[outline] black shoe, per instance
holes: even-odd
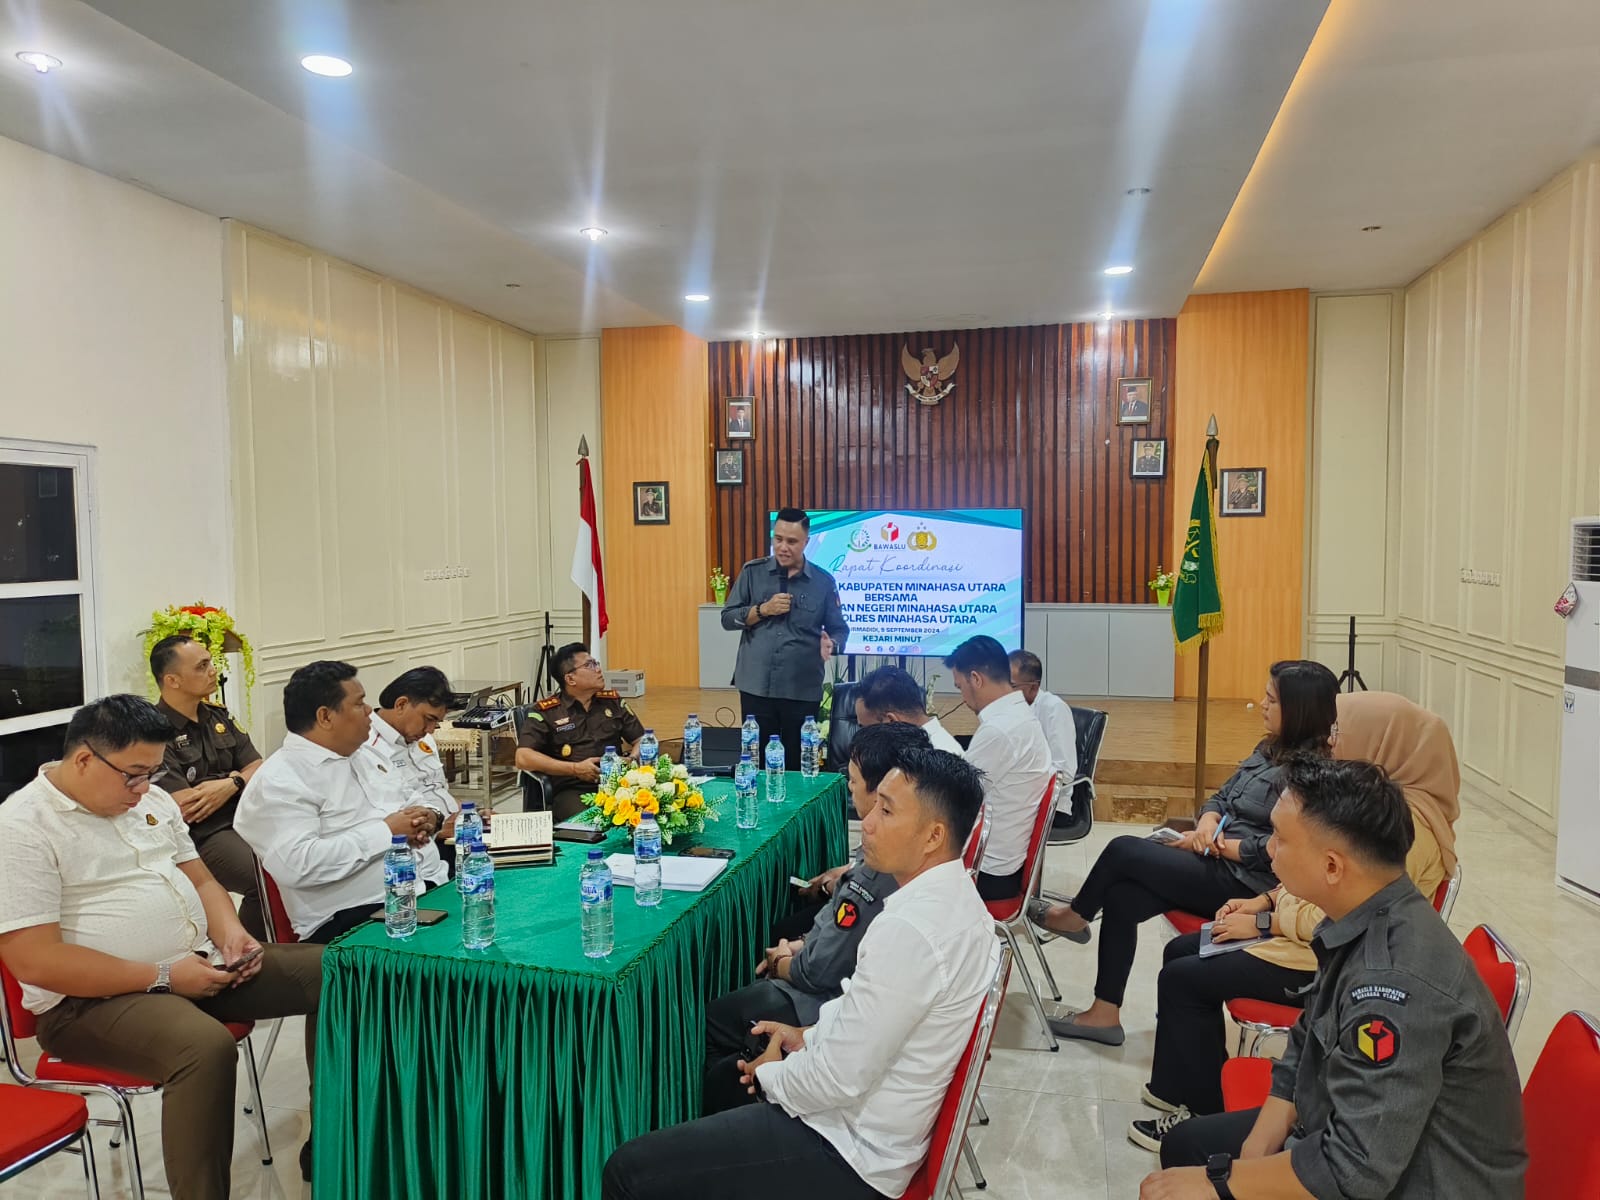
[[[313,1157],[312,1140],[308,1137],[299,1154],[299,1162],[303,1180],[307,1182],[312,1182],[313,1166]]]
[[[1185,1106],[1180,1105],[1176,1110],[1156,1118],[1148,1120],[1138,1120],[1131,1122],[1128,1131],[1128,1140],[1134,1144],[1153,1152],[1159,1152],[1163,1138],[1178,1125],[1192,1118],[1194,1114]]]

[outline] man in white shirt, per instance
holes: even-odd
[[[1024,697],[1044,731],[1058,781],[1056,809],[1053,826],[1065,830],[1071,827],[1072,805],[1072,787],[1078,771],[1077,728],[1071,707],[1058,695],[1042,688],[1042,664],[1037,655],[1025,650],[1015,650],[1009,656],[1013,688]]]
[[[899,722],[920,728],[927,734],[931,747],[959,755],[963,753],[961,746],[942,725],[937,717],[927,712],[923,688],[910,673],[899,667],[882,666],[868,673],[858,684],[856,692],[856,718],[859,726],[864,727],[887,722]]]
[[[307,1073],[313,1076],[314,1038],[321,980],[320,946],[262,946],[242,927],[229,895],[198,857],[180,806],[152,780],[162,775],[163,754],[176,733],[168,718],[140,696],[113,695],[82,706],[68,724],[63,755],[0,806],[0,961],[23,984],[23,1005],[38,1016],[37,1037],[45,1052],[65,1060],[161,1083],[163,1154],[171,1193],[186,1200],[227,1197],[229,1188],[238,1048],[224,1023],[305,1014]],[[302,1171],[309,1169],[309,1141],[301,1155]]]
[[[325,944],[362,922],[384,899],[383,858],[394,836],[406,836],[417,848],[430,843],[443,820],[437,812],[422,806],[406,806],[397,775],[374,755],[359,753],[370,734],[370,711],[355,668],[344,662],[317,661],[294,671],[284,689],[284,714],[288,733],[280,749],[268,757],[246,786],[235,817],[235,829],[249,843],[280,890],[290,920],[300,940]]]
[[[1019,895],[1024,884],[1023,871],[1028,845],[1045,789],[1053,774],[1050,749],[1043,730],[1022,694],[1012,688],[1009,658],[999,642],[985,635],[966,640],[945,660],[963,700],[979,717],[979,726],[967,749],[965,758],[984,773],[989,825],[988,842],[977,880],[979,894],[986,900],[1008,900]]]
[[[998,944],[991,919],[961,865],[961,851],[982,804],[982,781],[972,765],[944,750],[914,749],[880,782],[877,804],[862,823],[865,863],[892,875],[899,885],[860,943],[855,972],[842,996],[823,1005],[816,1024],[806,1030],[764,1021],[754,1025],[752,1036],[768,1039],[763,1054],[740,1064],[747,1082],[765,1100],[631,1140],[614,1152],[603,1173],[602,1200],[653,1200],[691,1195],[698,1200],[740,1200],[758,1194],[768,1200],[900,1196],[928,1151],[933,1124],[998,966]]]
[[[436,667],[422,666],[406,671],[384,688],[370,717],[371,733],[363,747],[363,753],[373,755],[398,783],[406,806],[426,807],[436,813],[443,823],[438,838],[451,834],[460,806],[451,794],[437,749],[430,736],[448,715],[452,695],[447,676]],[[438,839],[418,848],[418,876],[432,887],[448,882],[452,862],[447,862]]]

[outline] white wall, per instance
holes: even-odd
[[[201,600],[231,608],[234,603],[228,475],[229,443],[223,350],[222,233],[216,219],[17,143],[0,140],[0,436],[95,446],[98,602],[106,689],[144,691],[147,677],[140,634],[154,609]]]
[[[600,410],[600,338],[589,336],[541,339],[546,447],[547,508],[551,532],[548,569],[552,585],[553,646],[576,640],[588,640],[588,631],[582,629],[581,594],[570,576],[579,510],[576,463],[580,436],[587,441],[604,557],[605,547],[604,496]],[[591,650],[604,663],[604,643]]]

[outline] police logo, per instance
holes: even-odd
[[[221,722],[217,722],[214,727],[215,732],[218,734],[222,734],[226,732],[226,726]]]
[[[563,757],[570,757],[572,753],[572,748],[570,744],[567,744],[562,746],[561,752]]]
[[[837,906],[835,914],[835,923],[838,928],[847,930],[853,927],[859,920],[859,911],[854,903],[849,901],[843,901]]]
[[[1359,1057],[1374,1066],[1383,1067],[1391,1064],[1398,1057],[1399,1041],[1398,1029],[1388,1020],[1381,1017],[1373,1017],[1357,1026],[1355,1032],[1355,1047]]]
[[[196,781],[198,770],[194,765],[186,769],[186,778],[188,782],[193,783]]]
[[[612,710],[609,707],[603,710],[605,717],[610,718],[613,716]]]

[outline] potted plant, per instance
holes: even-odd
[[[1157,603],[1162,606],[1170,606],[1171,594],[1177,578],[1174,574],[1165,572],[1158,563],[1158,573],[1147,585],[1156,595]]]
[[[235,629],[233,617],[224,609],[198,602],[188,606],[169,606],[165,610],[152,613],[151,625],[143,633],[146,659],[158,641],[168,636],[184,634],[205,645],[218,669],[218,689],[220,694],[226,681],[226,654],[237,653],[241,656],[247,709],[249,704],[249,691],[256,679],[253,648],[247,638]]]
[[[725,604],[730,581],[720,566],[714,567],[709,580],[716,604],[720,606]]]

